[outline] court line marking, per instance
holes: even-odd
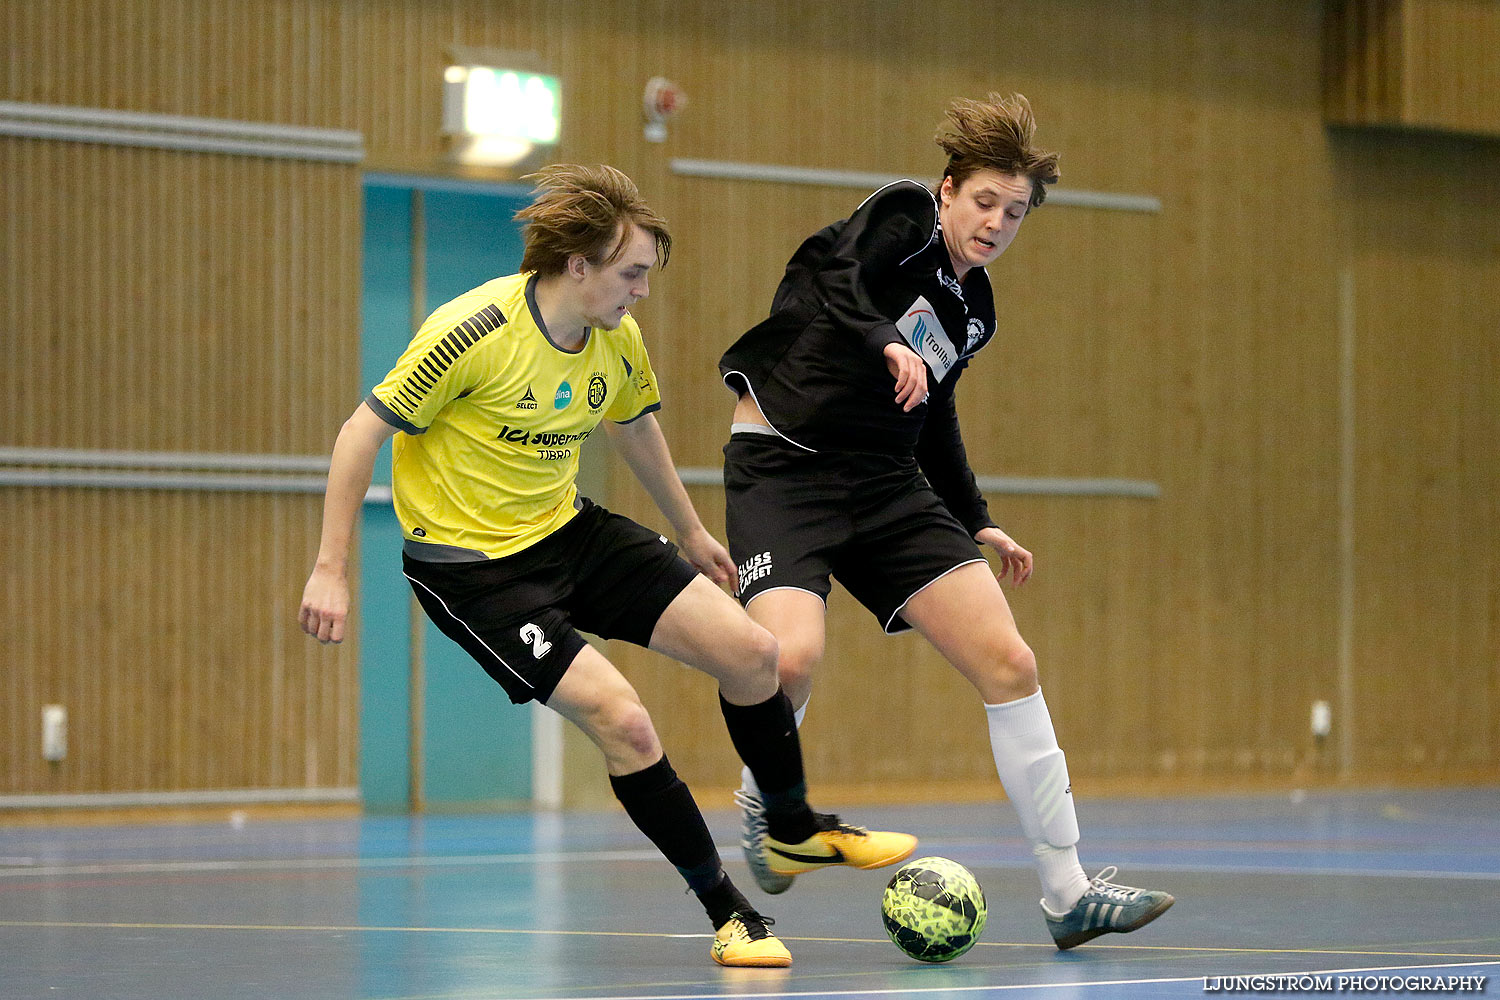
[[[410,927],[379,925],[293,925],[86,921],[28,921],[0,920],[0,927],[80,929],[225,930],[277,932],[380,933],[562,936],[611,936],[677,939],[710,939],[712,935],[704,932],[684,933],[521,928],[445,927]],[[1091,952],[1103,949],[1138,951],[1260,955],[1313,955],[1383,957],[1460,958],[1500,961],[1500,954],[1339,949],[1280,948],[1253,948],[1111,944],[1091,942]],[[781,936],[783,941],[854,944],[886,944],[888,939],[805,936]],[[1025,942],[980,942],[974,948],[1055,949],[1055,945]]]
[[[1205,976],[1105,980],[1099,981],[1076,980],[1025,984],[990,984],[967,986],[913,987],[874,989],[780,991],[756,993],[719,991],[710,993],[617,995],[601,993],[597,994],[552,995],[527,998],[506,997],[499,994],[488,994],[498,1000],[773,1000],[783,998],[874,996],[965,993],[981,993],[1028,990],[1071,989],[1102,986],[1123,986],[1205,982]],[[1297,978],[1308,976],[1329,976],[1408,971],[1486,967],[1500,963],[1451,963],[1427,965],[1405,965],[1265,974]]]
[[[658,852],[648,849],[584,852],[553,852],[425,857],[246,859],[213,861],[116,862],[100,864],[58,865],[0,870],[0,878],[29,876],[114,874],[244,870],[253,871],[335,869],[472,866],[519,863],[561,863],[599,861],[657,861],[662,857]]]
[[[1471,872],[1446,870],[1390,869],[1351,867],[1320,867],[1266,866],[1246,864],[1222,864],[1212,863],[1194,864],[1177,862],[1163,863],[1134,862],[1132,867],[1171,872],[1191,873],[1210,872],[1214,873],[1341,876],[1475,880],[1500,880],[1500,872]]]
[[[341,870],[474,866],[497,864],[517,864],[640,861],[659,861],[661,856],[651,848],[584,852],[553,852],[439,856],[355,858],[350,857],[181,861],[139,861],[66,865],[0,867],[0,879],[62,875],[88,875],[208,871]],[[1136,861],[1132,866],[1159,871],[1189,873],[1307,875],[1500,881],[1500,872],[1344,867],[1310,867],[1178,862],[1163,863]],[[1031,870],[1026,866],[1011,864],[991,864],[977,866],[1006,871]],[[738,850],[738,843],[719,847],[726,856]]]

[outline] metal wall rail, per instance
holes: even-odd
[[[0,465],[151,469],[188,469],[280,473],[327,473],[328,457],[251,453],[145,452],[140,451],[11,447],[0,446]]]
[[[106,793],[63,793],[0,795],[0,809],[75,808],[117,808],[163,806],[304,803],[352,803],[360,801],[360,790],[354,787],[333,787],[329,788],[266,788],[184,791],[153,791]]]
[[[991,476],[977,476],[976,481],[983,492],[990,494],[1090,497],[1119,497],[1145,499],[1159,499],[1162,494],[1161,486],[1154,481],[1114,478],[1011,477]],[[723,486],[723,474],[721,469],[709,467],[684,467],[677,469],[682,480],[686,485]]]
[[[112,488],[231,492],[322,494],[326,488],[327,457],[265,454],[207,453],[0,447],[0,486]],[[388,504],[392,499],[389,485],[373,484],[365,496],[365,503]]]
[[[347,163],[360,163],[365,155],[362,134],[355,131],[104,109],[0,101],[0,135],[215,153]]]
[[[707,178],[758,181],[851,188],[871,191],[897,180],[905,179],[906,175],[831,169],[686,158],[673,158],[668,165],[677,175]],[[1115,193],[1053,187],[1047,192],[1047,203],[1127,212],[1158,213],[1162,211],[1161,200],[1153,196]]]
[[[0,447],[0,486],[69,486],[115,488],[322,493],[326,486],[327,459],[320,456],[257,454],[153,452]],[[1163,493],[1159,484],[1152,481],[1117,478],[1020,477],[977,476],[979,489],[992,494],[1159,499]],[[712,467],[682,467],[677,470],[684,484],[722,486],[722,469]],[[365,502],[390,503],[390,486],[372,485]]]

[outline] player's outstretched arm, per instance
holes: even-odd
[[[396,430],[362,402],[341,429],[333,449],[325,498],[320,546],[314,568],[305,587],[299,613],[299,623],[303,631],[324,643],[342,642],[350,603],[347,576],[348,553],[357,517],[372,478],[375,457],[381,445]]]
[[[928,400],[927,369],[921,357],[903,344],[888,344],[882,349],[888,370],[895,380],[895,400],[906,413]]]
[[[996,578],[1003,582],[1009,574],[1018,586],[1024,583],[1031,576],[1034,562],[1032,554],[1012,540],[1007,534],[997,527],[992,526],[981,529],[975,536],[976,541],[989,546],[999,553],[1001,561],[1001,569]]]
[[[716,584],[723,585],[735,580],[735,568],[727,550],[704,527],[677,473],[664,437],[654,414],[647,414],[626,424],[605,421],[604,427],[614,445],[676,532],[679,546],[690,563]]]

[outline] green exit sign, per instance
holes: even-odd
[[[559,138],[561,104],[560,83],[557,77],[537,73],[471,65],[449,67],[445,74],[444,131],[452,135],[483,136],[539,145],[555,144]]]

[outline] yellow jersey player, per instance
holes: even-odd
[[[786,966],[791,956],[727,876],[697,805],[672,768],[634,688],[578,630],[647,646],[714,676],[731,741],[763,791],[768,828],[765,863],[789,875],[837,864],[874,869],[909,857],[916,841],[908,835],[865,831],[809,809],[792,705],[778,685],[776,641],[719,588],[735,571],[727,551],[704,528],[677,475],[654,412],[661,405],[657,384],[631,306],[649,293],[649,274],[671,252],[668,228],[624,174],[612,168],[556,165],[533,175],[540,193],[517,217],[524,221],[522,273],[490,281],[435,310],[387,376],[345,422],[334,445],[318,556],[300,606],[300,627],[323,642],[342,641],[350,605],[346,568],[351,535],[380,444],[393,435],[393,502],[404,533],[403,571],[432,622],[476,660],[516,703],[539,700],[578,726],[602,750],[612,788],[633,821],[674,865],[701,902],[716,931],[710,956],[722,966]],[[580,445],[600,424],[674,529],[678,543],[580,496],[575,483]]]

